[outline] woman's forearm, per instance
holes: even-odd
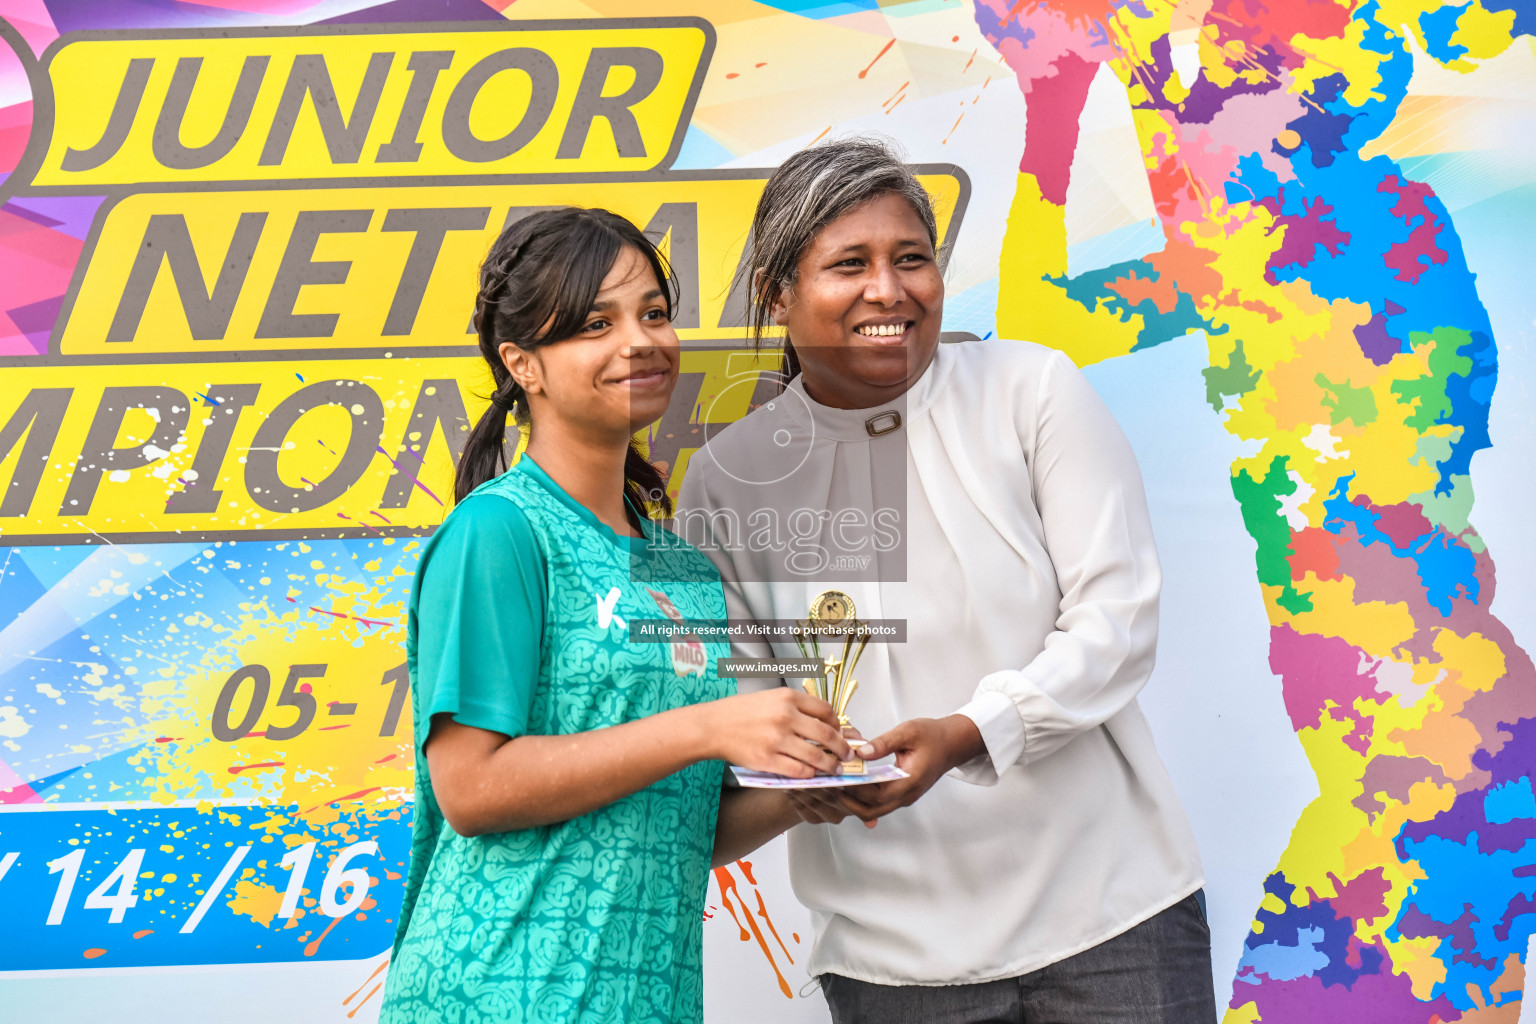
[[[713,866],[718,867],[743,857],[800,822],[800,816],[782,792],[762,789],[728,789],[722,792],[712,859]]]
[[[529,828],[570,820],[624,798],[693,763],[717,756],[711,734],[709,704],[675,709],[616,726],[567,735],[529,735],[512,738],[455,723],[447,714],[434,719],[426,751],[435,796],[450,827],[467,836]]]

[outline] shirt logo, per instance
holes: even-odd
[[[672,639],[670,644],[673,667],[677,676],[697,675],[704,676],[707,660],[705,649],[696,636],[690,635]],[[675,622],[682,623],[684,618],[672,602],[661,592],[646,588],[664,615]]]
[[[620,589],[614,586],[604,598],[594,595],[596,601],[598,625],[600,629],[608,629],[611,623],[616,623],[620,629],[627,629],[627,623],[625,619],[615,613],[615,608],[621,595]]]

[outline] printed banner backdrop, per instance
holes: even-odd
[[[828,135],[871,130],[899,139],[936,199],[947,249],[946,340],[999,335],[1059,346],[1080,363],[1132,438],[1146,476],[1166,577],[1161,659],[1143,701],[1194,820],[1206,863],[1217,987],[1227,1023],[1518,1021],[1536,909],[1536,675],[1529,655],[1536,605],[1535,420],[1536,4],[1533,0],[1195,0],[649,0],[0,0],[0,830],[0,1001],[14,1021],[371,1021],[377,1013],[408,851],[413,759],[402,646],[405,597],[423,537],[443,518],[456,450],[489,390],[467,326],[478,260],[501,227],[550,204],[604,205],[654,233],[679,272],[685,374],[671,413],[646,438],[675,490],[709,428],[746,412],[756,378],[731,285],[758,190],[784,156]],[[706,912],[706,1008],[711,1022],[826,1021],[805,964],[812,937],[776,844],[714,875]]]

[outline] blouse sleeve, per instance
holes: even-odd
[[[420,717],[415,732],[420,754],[435,714],[448,713],[459,723],[515,737],[525,732],[540,670],[541,640],[547,600],[544,561],[533,530],[521,508],[496,494],[467,498],[439,528],[418,570],[412,612],[415,653],[411,683]]]
[[[1161,576],[1144,490],[1135,457],[1116,421],[1076,366],[1062,353],[1053,354],[1039,380],[1038,417],[1031,452],[1026,444],[1036,504],[1061,594],[1055,626],[1038,656],[1022,667],[994,672],[981,679],[971,702],[960,710],[978,724],[989,754],[956,770],[967,781],[988,785],[1011,765],[1037,762],[1112,717],[1131,702],[1151,674],[1155,657]]]

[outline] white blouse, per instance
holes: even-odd
[[[868,737],[913,717],[966,714],[981,731],[987,754],[940,779],[916,804],[884,817],[872,831],[858,821],[796,827],[788,835],[792,884],[816,927],[809,969],[886,985],[971,983],[1022,975],[1099,944],[1178,902],[1203,884],[1195,840],[1136,698],[1155,662],[1160,573],[1141,481],[1132,451],[1112,416],[1067,356],[1036,344],[996,340],[942,345],[929,369],[895,405],[867,410],[837,410],[812,401],[797,377],[782,395],[721,432],[688,461],[677,527],[720,565],[732,619],[805,619],[813,596],[834,587],[852,596],[859,619],[906,620],[905,643],[870,643],[857,667],[849,718]],[[793,643],[741,644],[737,656],[797,656]],[[742,678],[743,688],[780,682]]]

